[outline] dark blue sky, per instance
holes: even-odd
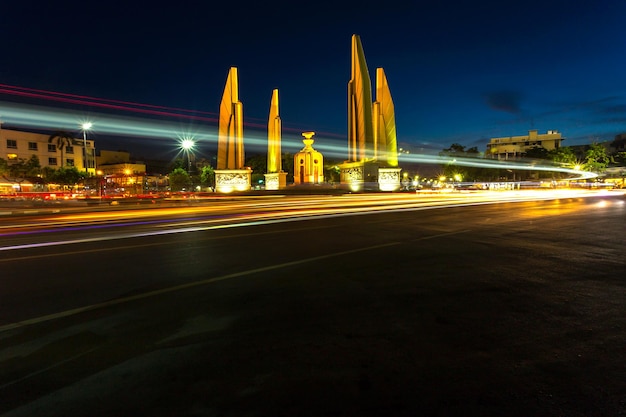
[[[530,129],[561,131],[569,145],[609,140],[626,128],[626,2],[615,0],[583,1],[376,1],[349,2],[320,0],[311,2],[281,1],[267,2],[232,2],[232,11],[209,2],[178,1],[148,7],[131,2],[11,2],[3,6],[0,16],[0,33],[3,40],[0,84],[217,113],[229,67],[239,67],[240,95],[247,124],[266,123],[272,89],[280,89],[280,111],[287,136],[306,130],[318,131],[317,141],[346,138],[346,94],[350,71],[350,35],[360,34],[373,82],[376,67],[384,67],[395,104],[399,143],[441,150],[455,142],[483,150],[489,137],[523,135]],[[0,102],[12,102],[16,97],[0,94]],[[47,106],[56,106],[55,102],[40,102]]]

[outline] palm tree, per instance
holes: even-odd
[[[51,135],[48,140],[49,143],[55,143],[57,148],[61,150],[61,162],[60,166],[63,167],[65,164],[63,149],[67,146],[71,146],[74,140],[73,136],[69,133],[65,131],[58,131]]]

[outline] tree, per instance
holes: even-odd
[[[592,143],[589,148],[586,152],[585,157],[584,170],[591,171],[597,173],[602,173],[606,168],[611,161],[610,157],[607,153],[605,147],[597,143]]]
[[[191,185],[191,178],[186,170],[180,167],[173,170],[169,175],[169,179],[170,187],[172,191],[180,191],[184,189],[188,189]]]
[[[621,151],[623,152],[618,152],[614,157],[614,162],[615,162],[622,165],[626,164],[626,152]],[[0,161],[0,165],[1,163],[3,161]],[[0,167],[0,171],[1,173],[1,169]]]
[[[201,167],[200,178],[200,182],[202,186],[214,188],[214,184],[215,176],[214,168],[210,165],[205,165]]]
[[[571,147],[559,147],[548,151],[548,158],[557,163],[568,165],[573,165],[576,161],[576,156],[573,151]]]
[[[0,175],[3,175],[7,173],[8,171],[8,165],[7,161],[2,158],[0,158]]]
[[[549,159],[549,151],[545,148],[541,146],[535,146],[526,150],[525,155],[526,158],[537,159]]]
[[[31,157],[27,160],[25,164],[26,166],[26,175],[30,177],[38,176],[40,174],[41,170],[41,165],[39,159],[37,155],[31,155]]]
[[[56,171],[53,167],[46,166],[41,169],[41,173],[42,177],[47,183],[54,182],[55,182],[55,175]]]
[[[442,150],[438,155],[452,158],[449,162],[442,166],[443,174],[449,178],[461,178],[464,180],[471,181],[484,178],[486,176],[485,169],[469,166],[461,166],[455,163],[457,158],[477,158],[481,155],[477,147],[472,147],[467,149],[462,145],[454,142],[450,147]]]
[[[453,143],[449,148],[446,148],[442,150],[439,154],[442,156],[465,156],[466,152],[465,150],[465,146],[462,145],[457,143]]]
[[[38,158],[36,155],[32,155],[27,161],[21,158],[17,161],[7,165],[6,172],[9,176],[9,179],[19,185],[19,191],[22,191],[22,183],[28,179],[32,179],[38,175],[41,169],[41,166]]]
[[[342,162],[340,161],[324,158],[324,172],[325,180],[330,183],[340,183],[340,170],[339,166]]]
[[[177,169],[180,168],[185,170],[186,171],[188,167],[188,166],[183,158],[176,158],[171,162],[169,166],[170,172],[172,172]]]
[[[293,174],[294,176],[294,155],[290,153],[284,153],[282,159],[282,165],[283,171],[287,173],[286,180],[287,183],[293,183],[294,181]]]
[[[51,179],[55,182],[62,185],[67,186],[73,186],[75,185],[85,178],[85,173],[80,171],[75,167],[62,167],[53,172]]]
[[[48,143],[54,143],[61,152],[61,161],[60,166],[63,167],[66,165],[65,162],[63,150],[68,146],[72,145],[74,140],[73,136],[69,133],[65,131],[57,131],[48,138]]]
[[[252,185],[260,183],[264,181],[264,175],[267,170],[267,156],[264,154],[258,154],[246,158],[245,165],[252,169],[251,179]]]

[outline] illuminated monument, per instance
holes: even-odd
[[[286,188],[286,179],[287,173],[282,170],[281,141],[281,120],[279,114],[279,110],[278,89],[274,89],[272,94],[268,124],[268,143],[267,166],[267,172],[265,175],[265,186],[266,190],[276,190]]]
[[[236,67],[231,67],[229,72],[220,106],[219,118],[217,168],[215,172],[216,192],[246,191],[251,188],[251,169],[244,167],[243,124],[243,106],[238,97],[238,79]]]
[[[348,160],[341,164],[341,183],[356,191],[366,188],[376,188],[382,191],[394,191],[400,188],[400,169],[398,165],[396,132],[394,107],[384,70],[378,67],[376,75],[376,102],[372,102],[371,82],[360,38],[357,34],[352,36],[352,53],[351,78],[348,84]]]
[[[316,132],[305,132],[301,135],[306,139],[303,139],[304,147],[303,149],[294,155],[294,185],[319,184],[324,181],[323,172],[323,157],[321,153],[313,149],[312,145],[314,141],[312,138]]]

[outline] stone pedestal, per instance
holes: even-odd
[[[226,169],[224,170],[215,170],[215,182],[216,192],[227,193],[235,191],[249,191],[251,188],[251,169]]]
[[[380,191],[396,191],[400,190],[401,186],[400,176],[401,168],[378,168],[378,185]]]
[[[378,171],[379,167],[378,163],[370,162],[347,162],[340,165],[340,182],[341,186],[354,192],[365,191],[378,191]]]
[[[286,188],[286,180],[287,172],[279,172],[275,173],[264,174],[265,178],[265,190],[277,190]]]
[[[392,168],[382,167],[376,162],[347,162],[340,165],[340,172],[341,178],[340,182],[342,186],[349,189],[354,192],[365,191],[398,191],[401,187],[401,183],[400,178],[401,168]]]

